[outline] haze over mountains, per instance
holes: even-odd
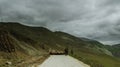
[[[1,37],[0,38],[0,46],[2,46],[2,48],[0,48],[0,55],[2,60],[0,60],[1,66],[5,66],[5,62],[7,61],[11,61],[13,63],[13,67],[24,61],[29,57],[37,57],[42,56],[42,58],[49,56],[49,51],[50,49],[59,51],[63,51],[66,48],[70,49],[69,50],[69,55],[70,55],[88,64],[93,67],[115,67],[119,65],[120,67],[120,62],[118,58],[120,57],[119,53],[120,49],[119,45],[114,45],[118,47],[109,46],[106,46],[99,42],[94,40],[92,40],[85,38],[76,37],[67,33],[62,32],[58,31],[54,32],[47,29],[48,28],[38,27],[33,27],[27,26],[17,23],[14,22],[10,23],[4,22],[6,23],[0,22],[0,33]],[[26,63],[25,65],[29,64],[30,63]],[[112,49],[110,48],[112,47]],[[117,51],[116,49],[117,47]],[[104,63],[103,61],[104,59]],[[23,65],[22,67],[24,67]],[[112,64],[109,64],[110,63]]]

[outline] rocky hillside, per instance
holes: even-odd
[[[29,38],[28,37],[13,33],[13,28],[16,29],[10,25],[10,28],[9,25],[1,23],[0,24],[0,67],[8,67],[8,62],[12,64],[13,66],[11,67],[15,66],[16,67],[16,65],[21,63],[25,61],[27,61],[25,60],[31,57],[42,56],[43,56],[47,54],[48,54],[44,49],[43,51],[42,47],[38,47],[40,48],[38,49],[34,47],[32,47],[36,44],[32,42],[34,41]]]
[[[1,45],[0,50],[1,51],[9,53],[15,52],[15,47],[12,43],[12,39],[7,31],[1,30],[0,31],[0,47]]]
[[[2,59],[0,62],[1,66],[6,66],[4,65],[6,61],[10,61],[15,64],[17,64],[21,62],[29,57],[43,56],[46,55],[48,56],[50,48],[52,50],[62,51],[66,48],[68,48],[69,52],[69,56],[70,55],[90,65],[92,66],[90,67],[115,67],[119,65],[120,65],[117,59],[113,56],[111,52],[105,48],[103,44],[97,41],[89,39],[84,38],[76,37],[67,33],[61,32],[60,31],[54,32],[42,27],[33,27],[27,26],[17,23],[2,23],[1,21],[0,25],[1,29],[0,32],[1,37],[0,38],[0,46],[2,46],[2,48],[0,48],[0,56]],[[104,61],[104,62],[102,61],[103,59]],[[8,57],[5,57],[6,56]],[[112,64],[109,64],[110,63]]]

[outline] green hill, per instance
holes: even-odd
[[[115,44],[117,45],[111,45],[113,46],[106,45],[105,47],[110,51],[111,51],[114,56],[119,57],[120,57],[120,44]]]
[[[14,64],[16,64],[22,61],[23,61],[29,57],[37,57],[41,56],[43,57],[47,55],[48,57],[49,55],[49,51],[50,49],[59,51],[63,51],[66,48],[68,48],[69,52],[69,56],[70,55],[88,64],[92,67],[119,67],[120,65],[120,61],[115,57],[113,55],[103,44],[97,41],[85,38],[82,38],[76,37],[67,33],[62,32],[58,31],[54,32],[42,27],[33,27],[27,26],[17,23],[2,23],[1,21],[0,26],[0,37],[1,35],[0,42],[0,46],[1,46],[5,47],[7,43],[7,45],[12,45],[9,47],[4,48],[6,49],[0,48],[0,56],[1,58],[0,62],[1,66],[5,66],[5,62],[7,61],[11,61]],[[10,51],[5,52],[7,51],[6,50],[12,50]],[[12,51],[13,49],[14,46],[14,51]],[[4,39],[4,40],[1,39],[5,38]],[[2,33],[3,31],[4,33]],[[7,34],[5,35],[3,34]]]

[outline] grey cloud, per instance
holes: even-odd
[[[119,43],[120,35],[119,36],[120,30],[120,25],[119,27],[120,21],[119,23],[120,12],[120,8],[119,10],[120,4],[119,6],[120,2],[119,0],[80,0],[0,0],[0,18],[4,20],[2,21],[14,21],[22,23],[33,26],[43,26],[48,28],[54,31],[58,30],[62,31],[67,32],[76,36],[81,37],[86,37],[91,39],[95,39],[106,44],[112,44]]]
[[[80,3],[85,1],[74,0],[76,1],[68,0],[64,0],[60,1],[56,0],[33,0],[35,1],[29,0],[27,0],[23,1],[25,0],[20,1],[12,0],[11,1],[5,0],[6,1],[0,0],[2,1],[0,5],[2,6],[0,7],[2,12],[0,12],[4,15],[2,15],[4,19],[7,20],[4,17],[4,16],[11,17],[16,17],[18,15],[18,16],[20,15],[24,17],[25,15],[25,17],[29,16],[28,17],[30,16],[33,17],[34,21],[35,21],[36,18],[38,18],[42,20],[41,22],[60,22],[58,21],[66,22],[79,18],[81,15],[82,17],[83,12],[84,14],[86,10],[87,11],[86,9],[82,10],[81,8],[85,8],[86,7],[82,6],[82,3]],[[18,19],[25,20],[21,18],[20,18]],[[18,14],[16,14],[17,12]]]
[[[105,4],[114,5],[118,5],[120,2],[120,0],[108,0],[108,2],[107,0]]]

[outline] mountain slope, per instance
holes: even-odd
[[[117,45],[111,45],[113,46],[106,45],[105,47],[110,51],[111,51],[114,56],[119,57],[120,57],[120,44],[115,44]]]
[[[112,56],[111,52],[106,49],[105,49],[103,44],[97,41],[85,38],[76,37],[66,33],[60,32],[55,32],[56,34],[57,35],[62,38],[63,41],[64,39],[64,43],[65,41],[67,45],[68,43],[68,46],[72,46],[72,49],[74,44],[75,46],[73,47],[78,48],[79,47],[80,48],[86,50],[84,49],[89,50],[93,53],[98,54],[104,54],[111,55]],[[88,52],[88,51],[87,50],[87,52]]]
[[[12,40],[12,45],[13,43],[16,50],[13,54],[16,54],[17,52],[17,58],[21,59],[19,60],[23,59],[23,60],[27,58],[27,56],[33,57],[35,56],[39,56],[48,55],[50,49],[59,51],[63,51],[66,48],[70,49],[69,50],[69,55],[70,55],[90,65],[92,66],[90,67],[115,67],[119,65],[120,67],[119,61],[120,63],[120,61],[116,59],[116,58],[112,56],[111,52],[107,50],[104,46],[104,45],[97,41],[83,38],[76,37],[72,35],[62,32],[53,32],[45,28],[41,27],[33,27],[27,26],[17,23],[0,23],[0,25],[1,29],[7,31],[9,34],[10,39],[8,40]],[[2,57],[3,54],[1,53],[9,54],[4,51],[3,52],[1,47],[0,49],[1,49],[0,53]],[[104,59],[104,63],[102,60],[100,59]],[[2,43],[2,40],[1,41]],[[109,64],[110,63],[112,64]]]

